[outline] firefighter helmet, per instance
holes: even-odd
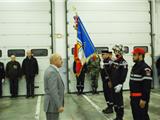
[[[119,44],[121,45],[116,45],[111,49],[115,52],[119,52],[117,53],[122,54],[124,53],[124,49],[123,45]]]

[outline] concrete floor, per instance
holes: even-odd
[[[106,115],[105,115],[100,111],[106,106],[104,100],[103,94],[101,93],[98,95],[93,95],[88,93],[83,96],[79,96],[71,94],[66,94],[65,97],[65,112],[61,114],[60,118],[62,119],[60,120],[112,120],[113,117],[114,119],[114,114]],[[0,120],[36,120],[35,117],[36,107],[37,103],[37,99],[38,97],[26,99],[25,97],[18,97],[17,99],[5,98],[0,99]],[[151,120],[160,120],[160,90],[153,90],[153,91],[151,95],[150,107],[149,112]],[[124,120],[132,120],[132,117],[129,102],[129,92],[125,91],[127,92],[124,92],[125,106],[125,111]],[[40,112],[39,116],[40,120],[45,120],[45,114],[43,111],[43,95],[41,98],[40,111]]]

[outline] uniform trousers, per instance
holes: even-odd
[[[140,97],[131,97],[131,102],[130,100],[132,111],[132,113],[134,120],[150,120],[148,113],[148,101],[146,104],[145,108],[142,109],[142,107],[141,109],[139,105],[140,101]]]

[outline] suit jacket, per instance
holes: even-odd
[[[54,66],[50,65],[46,70],[44,76],[44,89],[45,93],[44,98],[44,111],[47,112],[58,113],[58,109],[63,106],[64,106],[64,84],[60,75],[56,68]]]

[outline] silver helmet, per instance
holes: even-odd
[[[124,52],[124,48],[122,44],[118,44],[120,45],[116,45],[111,49],[115,52],[117,52],[122,55]]]

